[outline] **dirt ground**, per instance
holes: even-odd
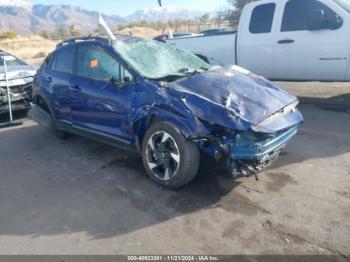
[[[193,183],[181,190],[171,191],[160,188],[146,178],[140,159],[121,150],[82,138],[73,137],[67,141],[62,142],[29,119],[25,119],[23,126],[0,130],[0,254],[309,254],[333,254],[345,257],[350,256],[350,83],[317,83],[280,83],[285,87],[298,95],[301,101],[300,108],[305,118],[305,123],[299,134],[288,146],[278,162],[273,167],[259,175],[259,182],[252,177],[233,180],[213,162],[204,161],[198,176]]]
[[[31,62],[32,59],[41,60],[54,50],[57,44],[57,41],[53,41],[34,35],[29,37],[18,37],[14,39],[10,40],[4,40],[0,41],[0,49],[4,51],[8,52],[18,57],[18,58],[26,60],[27,62]]]

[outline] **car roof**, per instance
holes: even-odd
[[[85,37],[82,37],[70,38],[63,41],[57,45],[57,48],[64,46],[65,46],[72,44],[77,44],[87,42],[102,43],[100,44],[108,45],[110,44],[110,40],[108,38],[99,36],[89,36]],[[141,39],[141,38],[133,36],[125,35],[116,35],[116,41],[120,40],[131,39]]]

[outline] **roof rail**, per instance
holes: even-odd
[[[90,36],[92,35],[85,37],[80,37],[70,38],[65,40],[58,44],[57,43],[57,48],[59,47],[73,43],[88,41],[92,41],[99,42],[106,44],[109,44],[109,40],[107,38],[98,36]]]

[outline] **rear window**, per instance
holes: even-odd
[[[74,61],[74,53],[75,48],[73,47],[65,47],[65,48],[58,50],[55,54],[53,60],[51,64],[51,69],[55,71],[72,74],[73,73]]]
[[[266,33],[270,33],[272,29],[272,25],[276,6],[273,2],[269,4],[265,4],[261,5],[255,7],[252,13],[249,29],[252,34]]]

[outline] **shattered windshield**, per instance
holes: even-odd
[[[114,45],[115,50],[137,71],[145,77],[153,79],[161,79],[170,76],[182,76],[202,70],[208,70],[211,66],[193,54],[184,50],[179,49],[172,45],[154,41],[148,41],[136,38],[129,38],[129,39],[117,41]]]

